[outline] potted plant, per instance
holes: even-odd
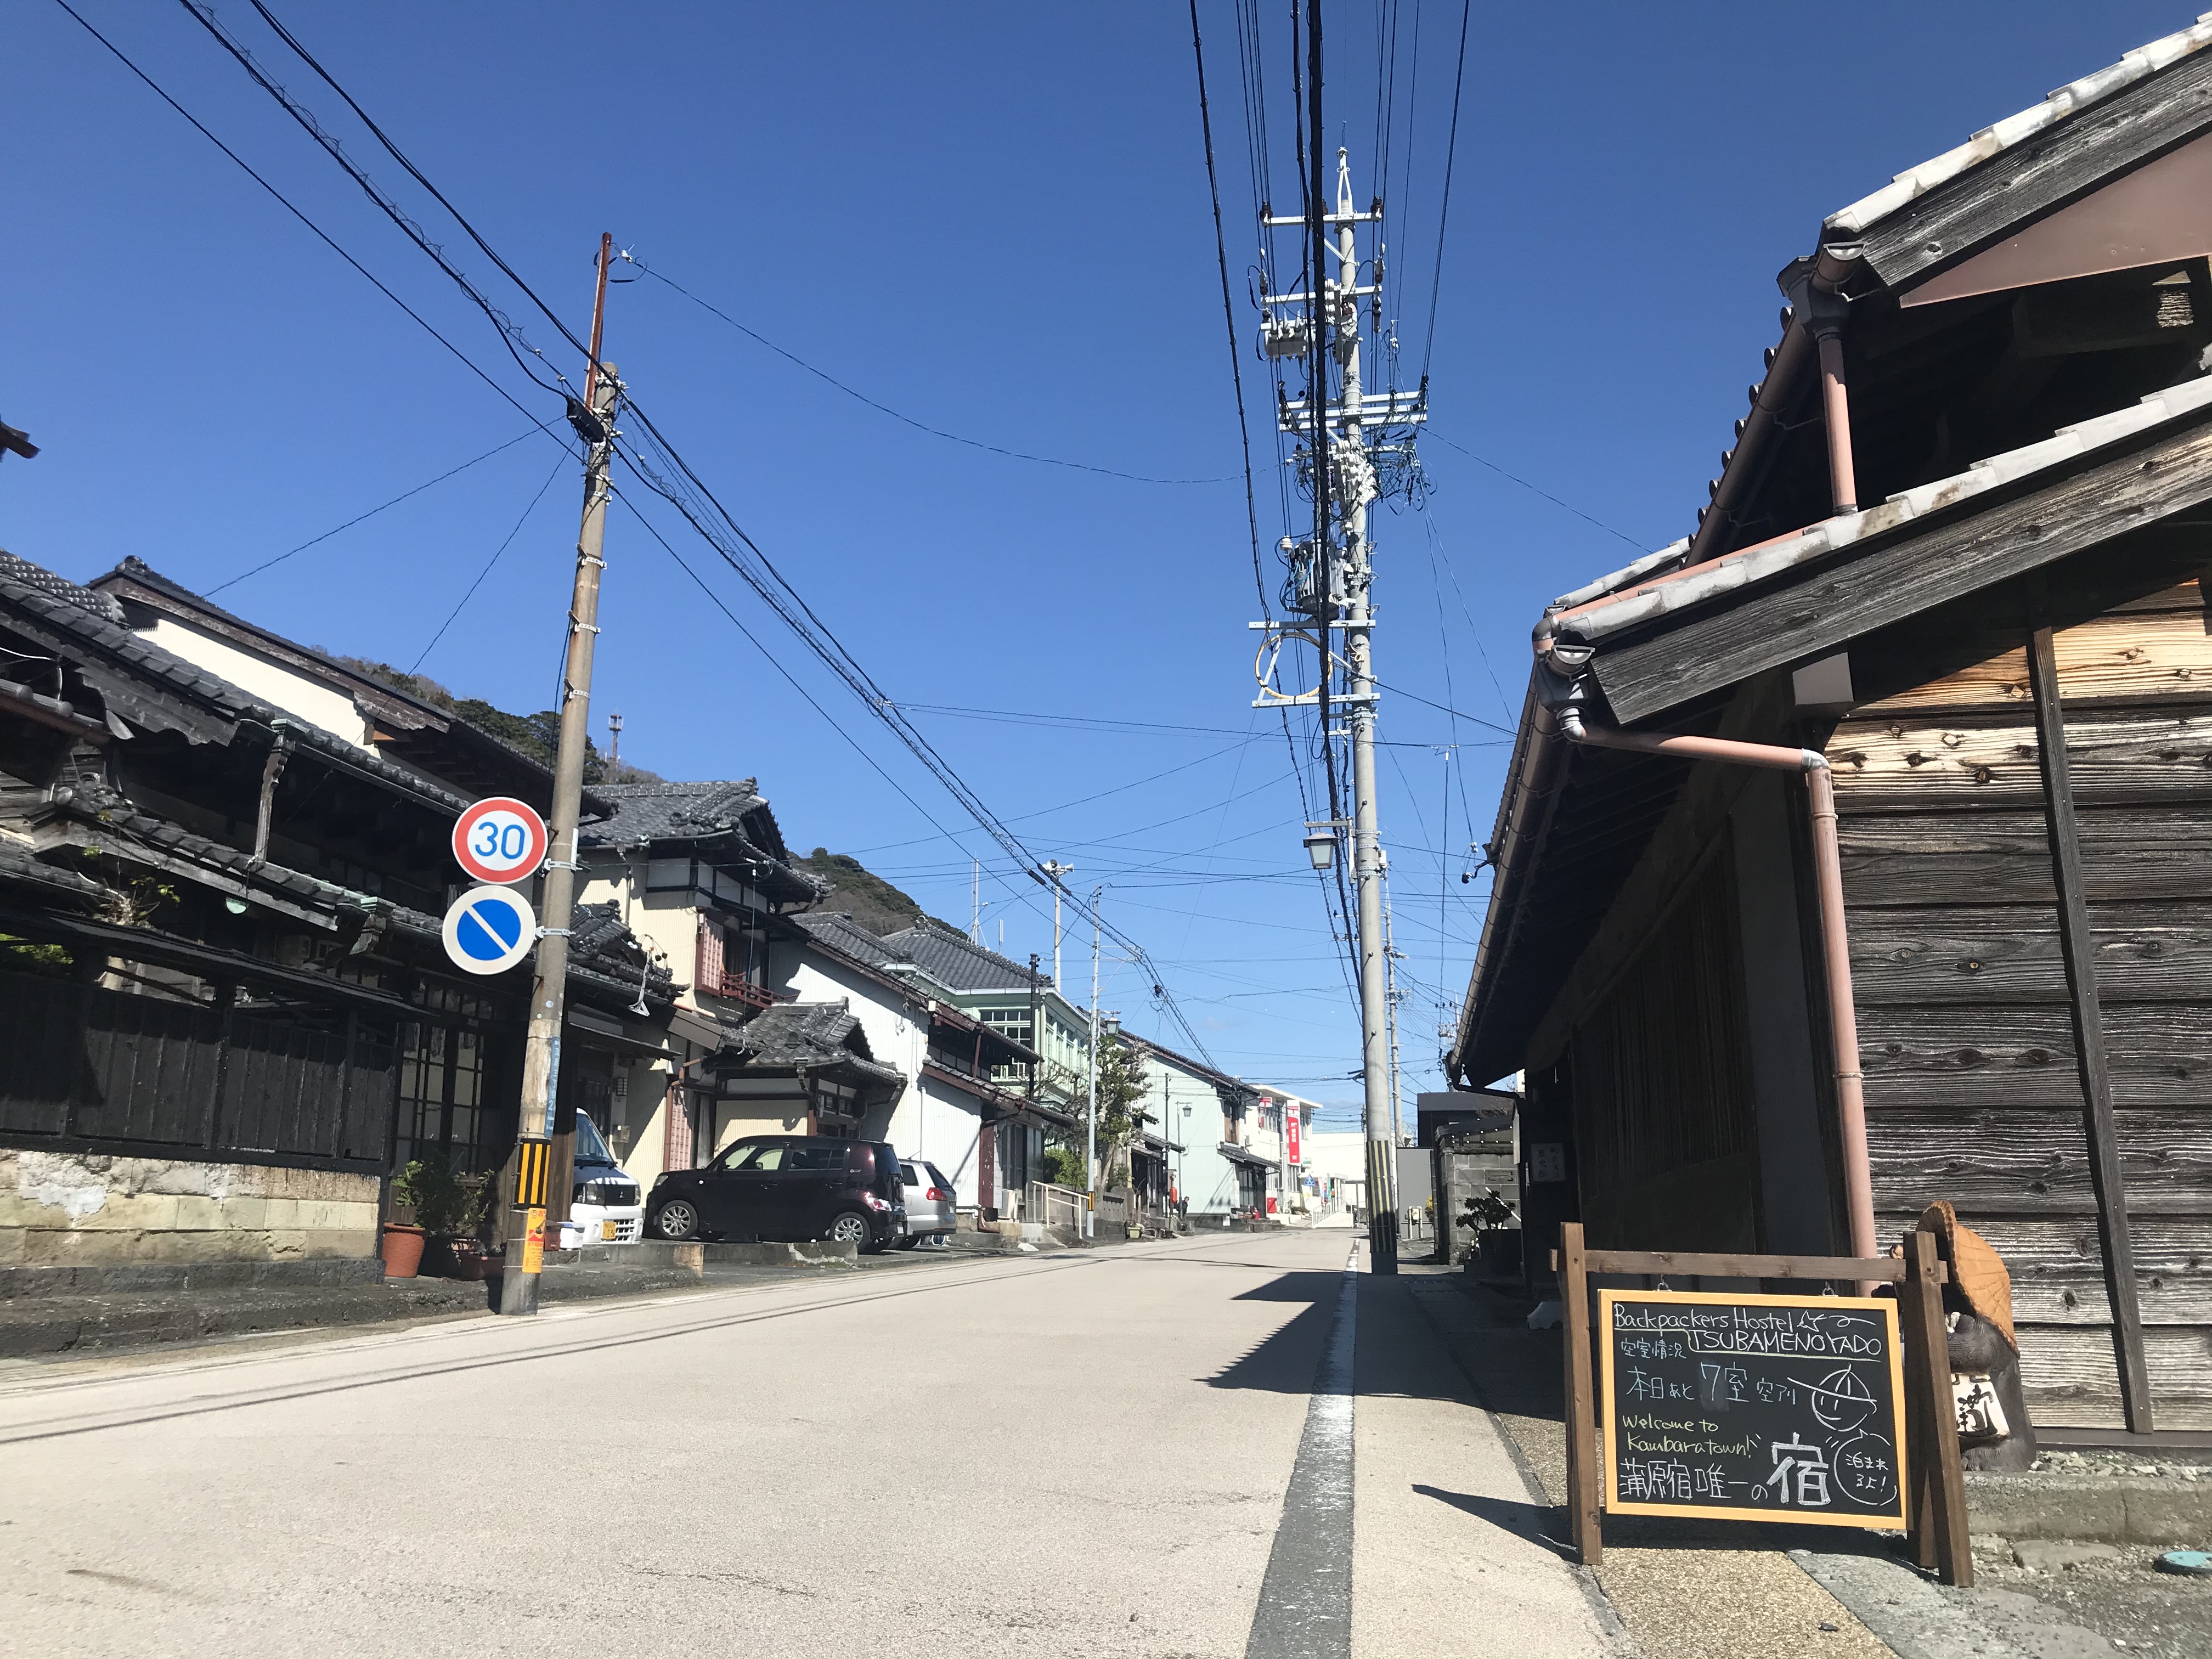
[[[485,1252],[476,1235],[483,1217],[483,1180],[458,1173],[444,1156],[432,1156],[409,1165],[410,1188],[415,1215],[427,1234],[427,1251],[430,1271],[456,1279],[482,1279],[485,1272]]]
[[[386,1278],[410,1279],[417,1276],[427,1241],[427,1230],[415,1220],[416,1179],[424,1166],[418,1161],[408,1164],[392,1178],[390,1190],[391,1212],[382,1229],[381,1252]]]

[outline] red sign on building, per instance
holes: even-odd
[[[1287,1140],[1287,1161],[1294,1169],[1301,1165],[1301,1128],[1299,1107],[1285,1103],[1284,1107]]]

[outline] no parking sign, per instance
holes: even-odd
[[[457,966],[471,974],[489,975],[502,972],[528,956],[537,939],[537,916],[526,896],[510,887],[488,885],[472,888],[455,900],[444,918],[441,933],[447,954]]]
[[[453,851],[466,874],[479,882],[502,884],[523,881],[534,872],[546,858],[550,840],[543,817],[527,803],[513,798],[495,797],[479,800],[461,813],[453,834]]]

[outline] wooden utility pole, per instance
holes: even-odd
[[[566,975],[579,859],[578,830],[588,726],[614,416],[621,387],[611,363],[601,369],[600,355],[611,237],[603,234],[583,404],[571,406],[571,419],[587,445],[583,505],[570,611],[545,874],[519,1111],[517,1144],[506,1182],[512,1202],[507,1220],[500,1313],[532,1315],[537,1309],[548,1196],[565,1196],[573,1162],[573,1139],[555,1146]]]

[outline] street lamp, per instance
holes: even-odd
[[[1314,868],[1321,872],[1334,868],[1336,853],[1336,831],[1339,825],[1334,823],[1310,823],[1306,826],[1309,831],[1303,841]]]

